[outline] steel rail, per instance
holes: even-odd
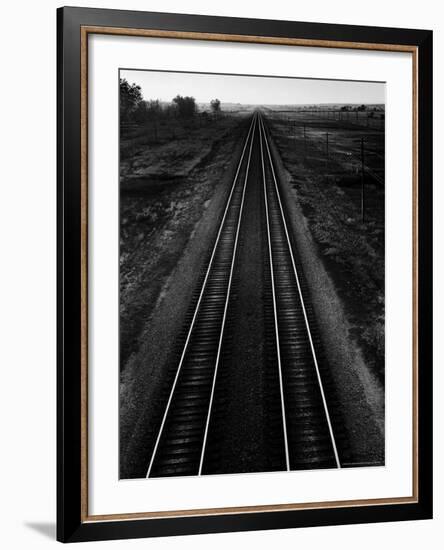
[[[184,360],[196,319],[201,303],[211,269],[227,214],[230,206],[232,197],[237,183],[239,174],[244,158],[248,142],[251,135],[251,144],[253,140],[252,130],[255,126],[257,117],[255,114],[252,119],[242,151],[241,155],[233,181],[230,192],[216,238],[215,242],[205,276],[194,312],[190,326],[173,383],[169,396],[153,451],[145,478],[149,478],[163,432],[166,421]]]
[[[305,323],[316,373],[321,395],[324,410],[326,418],[337,468],[341,468],[338,452],[330,415],[328,408],[323,385],[320,373],[317,357],[314,346],[305,306],[304,297],[303,299],[299,276],[295,261],[282,204],[279,191],[275,172],[264,124],[261,115],[259,115],[259,124],[262,129],[266,146],[274,184],[278,201],[290,254],[293,269],[297,285]]]

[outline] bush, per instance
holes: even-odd
[[[216,98],[217,99],[213,99],[210,103],[213,113],[218,114],[221,110],[221,104],[220,100]]]
[[[183,96],[178,95],[172,100],[176,105],[178,112],[179,116],[183,118],[190,118],[194,116],[197,112],[197,106],[194,97],[187,96],[183,97]]]

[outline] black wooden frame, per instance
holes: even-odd
[[[81,8],[60,8],[57,13],[58,169],[58,243],[58,375],[57,390],[58,412],[57,434],[58,438],[57,539],[64,542],[236,531],[421,519],[432,518],[432,31],[278,21]],[[418,47],[418,166],[418,358],[418,452],[419,462],[417,503],[385,504],[360,506],[177,517],[107,521],[81,521],[81,390],[80,375],[81,353],[81,287],[80,283],[81,241],[80,234],[81,216],[81,147],[80,28],[86,26],[96,26],[292,38],[394,45],[409,45]]]

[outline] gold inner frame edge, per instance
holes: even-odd
[[[228,34],[93,26],[81,26],[81,218],[81,414],[81,523],[163,518],[190,517],[319,509],[405,504],[418,503],[419,486],[418,473],[418,50],[417,46],[338,41]],[[90,34],[114,35],[159,38],[284,45],[293,46],[403,52],[412,54],[412,138],[413,175],[412,190],[413,194],[412,229],[413,240],[412,263],[413,291],[412,295],[413,311],[413,360],[412,377],[413,383],[412,408],[413,412],[412,425],[412,495],[407,497],[399,497],[286,504],[279,504],[148,512],[98,515],[89,515],[88,508],[88,38]]]

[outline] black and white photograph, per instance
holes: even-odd
[[[120,323],[120,479],[211,475],[384,466],[385,460],[384,422],[385,340],[385,83],[121,69],[119,73],[120,155]]]

